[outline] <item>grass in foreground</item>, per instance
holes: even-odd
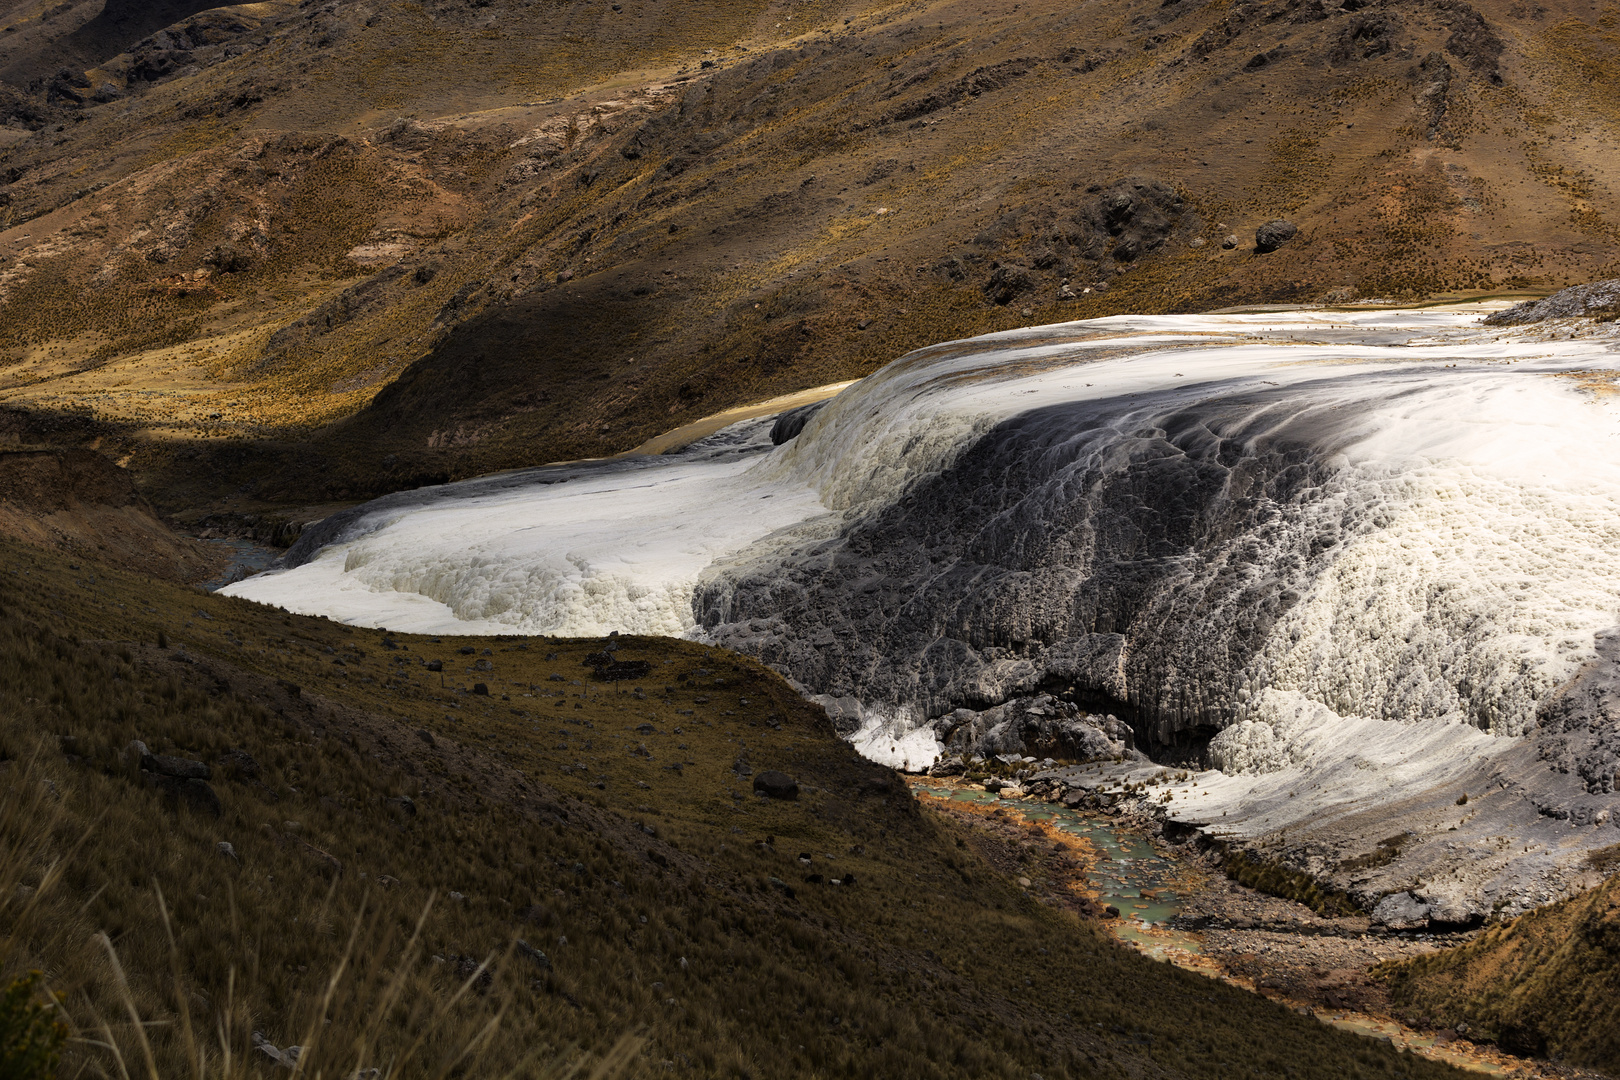
[[[12,544],[0,544],[0,923],[7,928],[0,980],[37,968],[73,1030],[60,1074],[204,1076],[276,1072],[253,1033],[277,1047],[310,1046],[298,1069],[311,1075],[531,1076],[604,1055],[629,1032],[642,1040],[616,1075],[972,1077],[1195,1076],[1430,1076],[1445,1070],[1121,948],[1096,926],[1034,902],[974,855],[952,823],[923,811],[892,773],[859,759],[781,680],[753,662],[686,642],[622,638],[618,659],[648,661],[653,673],[636,683],[595,683],[582,660],[603,642],[390,637],[83,565]],[[137,737],[155,752],[211,763],[221,817],[166,802],[122,751]],[[738,759],[750,770],[783,769],[802,785],[797,802],[756,797]]]

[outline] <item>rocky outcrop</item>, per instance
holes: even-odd
[[[223,813],[223,805],[216,791],[208,781],[212,778],[212,770],[206,763],[167,755],[154,755],[141,749],[139,763],[141,778],[147,785],[163,793],[171,803],[188,808],[192,812],[220,818]]]
[[[1076,223],[1089,227],[1089,232],[1107,246],[1107,253],[1115,262],[1128,263],[1160,249],[1177,233],[1193,235],[1203,224],[1187,201],[1175,187],[1161,180],[1148,177],[1129,177],[1104,187],[1094,186],[1087,190],[1095,196],[1075,216]]]
[[[791,776],[776,770],[764,770],[753,778],[752,786],[754,791],[769,798],[783,800],[797,800],[799,792],[799,785]]]
[[[1509,326],[1524,325],[1557,318],[1585,317],[1605,321],[1613,321],[1620,316],[1620,277],[1569,287],[1538,300],[1526,301],[1486,317],[1482,323],[1492,326]]]
[[[1295,237],[1298,231],[1297,226],[1287,220],[1277,219],[1265,223],[1257,228],[1255,236],[1255,251],[1262,254],[1276,251]]]
[[[1120,756],[1134,749],[1134,738],[1129,726],[1112,715],[1090,714],[1072,703],[1045,693],[1017,699],[979,712],[960,708],[932,722],[935,733],[946,753],[969,759],[976,757],[988,758],[1000,755],[1029,755],[1066,761],[1082,762]]]

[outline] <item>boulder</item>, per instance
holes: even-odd
[[[550,969],[552,965],[545,953],[529,944],[519,937],[516,941],[517,952],[542,969]]]
[[[223,815],[223,805],[214,789],[203,779],[177,777],[151,771],[143,770],[142,775],[147,785],[157,789],[173,802],[185,806],[194,812],[218,817]]]
[[[1483,321],[1484,325],[1501,326],[1523,325],[1552,318],[1591,317],[1604,321],[1613,320],[1620,311],[1620,278],[1569,287],[1539,300],[1527,301],[1488,316]]]
[[[1410,929],[1426,926],[1430,912],[1429,905],[1421,901],[1410,892],[1398,892],[1385,897],[1376,905],[1372,913],[1372,922],[1395,930]]]
[[[796,781],[786,774],[775,770],[766,770],[754,777],[753,784],[754,790],[771,798],[778,799],[794,800],[798,798],[799,787]]]
[[[1298,229],[1293,223],[1277,218],[1258,227],[1255,236],[1255,250],[1259,253],[1268,253],[1276,250],[1293,239],[1297,235]]]

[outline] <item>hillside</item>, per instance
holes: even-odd
[[[615,453],[726,406],[866,374],[908,348],[980,331],[1123,311],[1192,310],[1235,304],[1546,290],[1611,269],[1616,231],[1614,125],[1620,114],[1615,12],[1596,3],[1352,3],[1105,0],[1086,6],[955,0],[740,0],[376,5],[336,0],[323,5],[257,4],[189,12],[162,31],[65,3],[43,20],[22,4],[3,15],[6,128],[0,128],[0,405],[24,441],[102,444],[125,456],[161,509],[193,514],[362,496],[521,464]],[[1299,232],[1273,252],[1256,249],[1257,226],[1286,218]],[[46,42],[62,66],[39,72]]]
[[[211,576],[219,569],[220,557],[198,542],[177,535],[154,512],[137,491],[132,477],[99,453],[84,449],[0,450],[0,535],[174,581],[195,582]]]
[[[1603,886],[1493,929],[1469,945],[1388,967],[1382,973],[1402,1011],[1441,1026],[1469,1024],[1476,1038],[1492,1038],[1508,1049],[1620,1074],[1620,1015],[1617,1011],[1616,959],[1620,952],[1620,878],[1610,877]],[[1594,859],[1595,868],[1611,874],[1620,858],[1620,849],[1611,848]]]
[[[414,1075],[476,1074],[628,1052],[612,1075],[1021,1077],[1441,1076],[1442,1067],[1342,1033],[1243,991],[1140,957],[1062,907],[1042,904],[979,857],[976,838],[920,807],[892,773],[857,758],[821,715],[760,666],[721,651],[654,639],[618,638],[613,663],[651,665],[651,678],[598,682],[581,659],[613,642],[389,637],[104,570],[76,573],[60,558],[0,541],[7,572],[0,576],[0,880],[6,913],[0,976],[40,967],[80,1031],[101,1028],[134,1068],[142,1059],[120,986],[148,1028],[159,1075],[177,1075],[188,1043],[217,1058],[227,1042],[242,1076],[268,1062],[249,1040],[306,1047],[305,1070],[346,1075],[376,1065]],[[786,770],[800,787],[792,802],[755,795],[747,775]],[[67,1076],[87,1057],[111,1069],[90,1045],[70,1046]]]

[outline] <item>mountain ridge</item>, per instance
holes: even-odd
[[[1611,162],[1591,140],[1615,121],[1613,16],[1597,5],[1423,4],[1103,4],[1080,13],[1033,4],[703,4],[559,4],[532,9],[496,3],[381,10],[343,1],[256,17],[223,8],[189,17],[242,29],[168,36],[169,72],[136,61],[165,42],[146,41],[87,75],[124,72],[116,100],[30,104],[51,114],[0,150],[11,227],[0,234],[0,342],[7,354],[0,403],[43,418],[85,403],[152,492],[178,509],[244,486],[268,504],[317,488],[320,498],[351,498],[524,464],[609,454],[726,406],[865,374],[911,347],[1011,326],[1128,311],[1196,310],[1242,303],[1542,290],[1604,273],[1616,234]],[[139,387],[184,366],[160,408],[113,383],[121,363]],[[1282,216],[1300,231],[1278,251],[1255,253],[1253,230]],[[219,479],[197,482],[194,452]]]

